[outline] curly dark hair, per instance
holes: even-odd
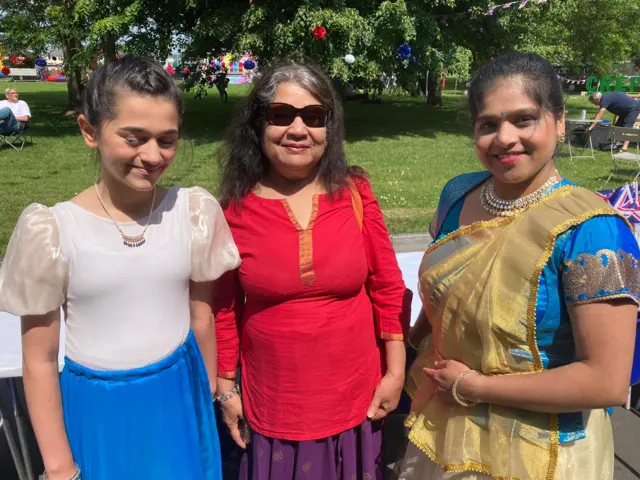
[[[251,92],[234,117],[227,131],[225,141],[218,158],[221,169],[221,177],[219,189],[220,201],[224,207],[232,200],[239,202],[248,194],[265,175],[270,165],[261,148],[261,139],[265,125],[264,110],[275,96],[277,87],[284,82],[294,82],[304,88],[320,101],[329,111],[327,126],[327,144],[319,165],[319,180],[330,194],[338,187],[346,185],[348,176],[365,176],[364,171],[358,167],[350,167],[346,160],[343,146],[344,136],[344,119],[341,101],[329,78],[320,67],[312,63],[287,59],[279,62],[267,69],[254,85]]]

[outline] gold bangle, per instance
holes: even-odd
[[[468,402],[464,400],[458,395],[457,390],[458,385],[461,380],[467,375],[473,372],[478,373],[474,370],[470,369],[459,374],[454,381],[452,385],[451,392],[454,399],[460,406],[465,407],[471,407],[476,406],[479,402]]]

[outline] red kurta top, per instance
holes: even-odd
[[[267,437],[298,441],[324,438],[357,426],[364,420],[376,386],[382,376],[381,355],[376,338],[401,340],[408,321],[403,320],[403,306],[406,289],[380,208],[367,180],[355,180],[363,202],[364,219],[362,231],[356,218],[349,189],[345,188],[331,199],[326,195],[315,195],[310,223],[305,230],[300,227],[286,200],[263,199],[250,192],[239,205],[231,203],[224,212],[242,259],[241,268],[224,276],[216,283],[214,307],[218,350],[218,373],[222,378],[234,378],[239,357],[242,370],[243,405],[245,417],[254,430]]]

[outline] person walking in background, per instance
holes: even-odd
[[[85,91],[82,112],[77,121],[86,144],[100,154],[100,176],[97,182],[73,198],[49,208],[40,204],[29,205],[20,217],[0,269],[0,310],[22,317],[23,377],[29,413],[49,480],[117,480],[158,479],[221,480],[220,454],[212,401],[216,378],[215,332],[210,305],[212,281],[239,265],[239,256],[220,206],[211,194],[200,188],[161,188],[157,184],[175,159],[182,113],[181,93],[168,73],[152,60],[127,56],[95,69]],[[58,375],[58,347],[62,305],[65,309],[66,356],[63,374]]]
[[[228,99],[227,87],[228,87],[229,80],[227,76],[227,71],[226,67],[221,67],[220,71],[215,75],[215,84],[219,92],[221,103],[227,103]]]
[[[382,479],[382,452],[382,419],[397,406],[403,384],[405,363],[404,332],[408,327],[406,290],[380,207],[362,169],[348,166],[343,149],[344,128],[342,106],[326,74],[317,66],[285,60],[263,74],[229,128],[222,158],[221,202],[242,259],[242,267],[223,276],[214,287],[214,309],[218,347],[218,400],[232,436],[245,451],[241,466],[240,479],[301,480]],[[253,432],[251,443],[241,427],[245,421]],[[235,380],[238,361],[241,367],[241,390]]]
[[[623,92],[614,92],[603,94],[600,92],[595,92],[590,95],[589,102],[600,107],[600,108],[592,124],[588,128],[589,133],[597,126],[599,121],[607,110],[618,117],[615,126],[629,128],[633,128],[640,115],[640,99],[635,99]],[[622,146],[621,151],[625,153],[628,149],[629,141],[625,141]]]
[[[513,53],[499,57],[477,70],[468,92],[477,155],[485,171],[455,177],[444,187],[432,227],[433,242],[426,252],[419,271],[420,289],[424,309],[409,335],[419,352],[406,381],[413,400],[407,424],[410,428],[408,449],[399,467],[400,480],[489,480],[493,478],[612,480],[614,469],[613,435],[607,408],[626,402],[635,340],[637,306],[640,302],[640,251],[628,223],[596,195],[562,178],[555,168],[554,154],[564,131],[564,100],[556,72],[548,62],[536,54]]]

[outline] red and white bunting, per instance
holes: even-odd
[[[523,9],[529,4],[530,0],[521,0],[517,1],[506,2],[505,4],[490,6],[486,12],[486,15],[494,15],[497,9],[508,9],[517,4],[519,4],[517,9]],[[537,0],[538,5],[547,3],[549,0]]]

